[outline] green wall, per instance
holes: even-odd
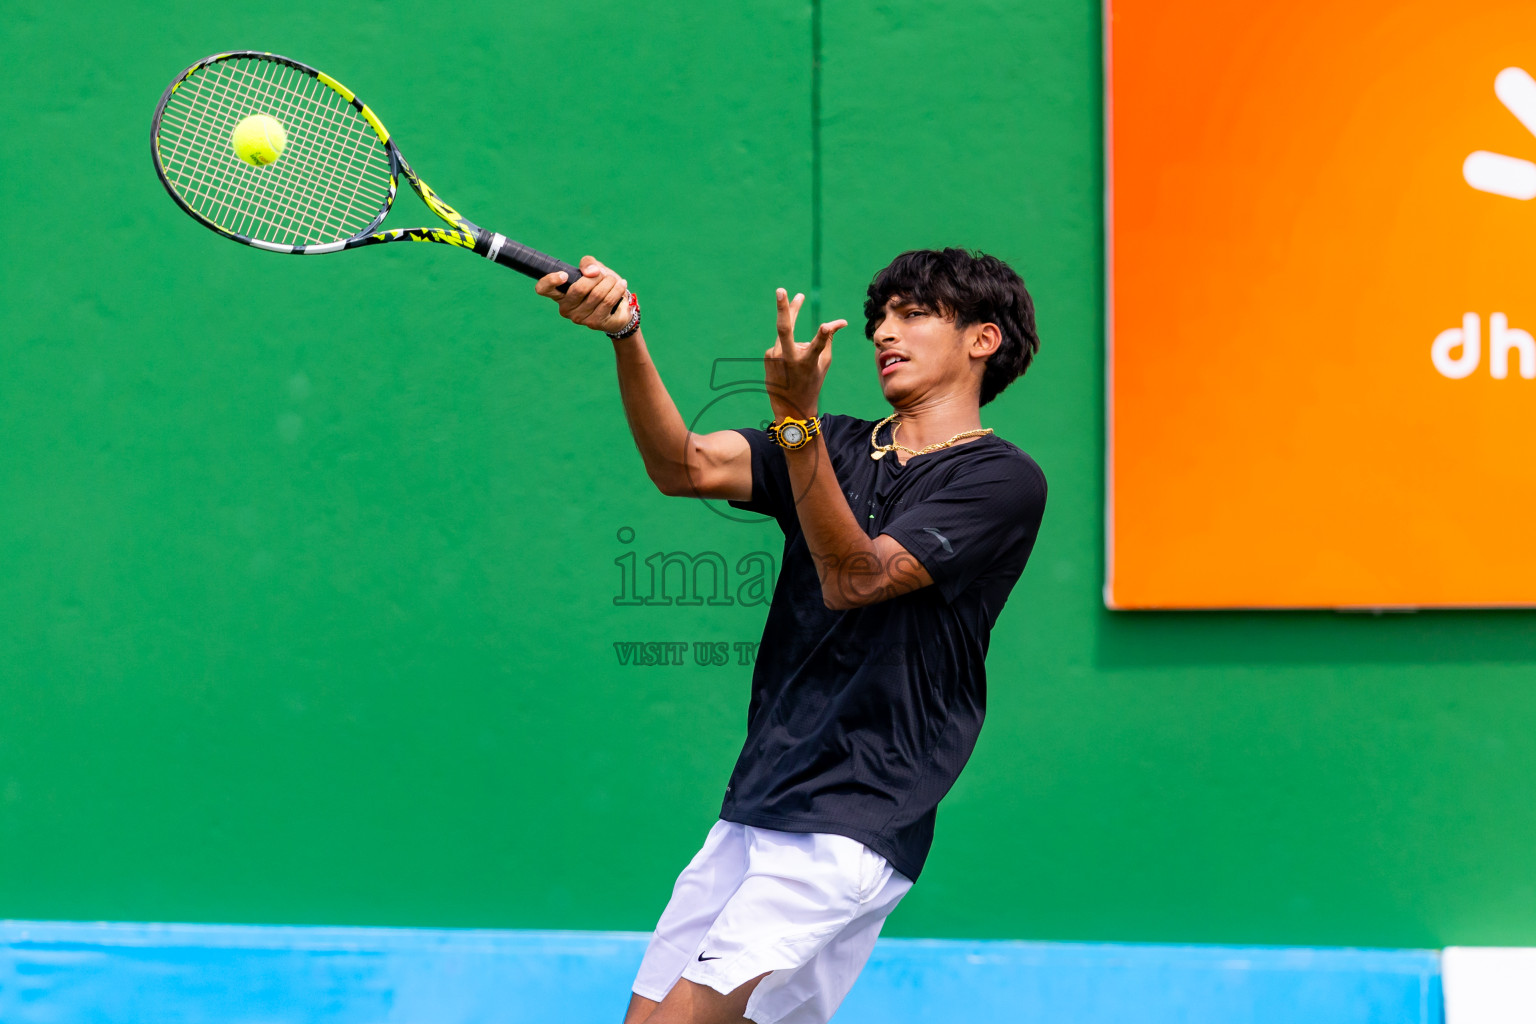
[[[945,805],[930,866],[887,934],[1372,945],[1536,942],[1536,630],[1526,614],[1110,614],[1102,609],[1103,306],[1100,15],[1092,1],[826,3],[819,13],[822,79],[813,90],[813,8],[761,0],[724,5],[604,4],[576,17],[546,5],[481,2],[432,13],[359,2],[233,13],[185,1],[141,8],[28,1],[9,9],[0,79],[11,246],[0,267],[0,918],[647,929],[711,821],[745,724],[746,666],[647,666],[621,666],[615,643],[756,641],[766,608],[751,602],[750,555],[779,555],[779,533],[652,490],[626,432],[607,340],[563,324],[523,278],[443,246],[398,246],[296,261],[225,243],[180,214],[155,182],[145,143],[154,102],[178,68],[220,48],[267,48],[329,69],[378,111],[424,178],[473,219],[569,258],[593,251],[621,269],[645,300],[648,337],[673,397],[701,430],[761,421],[768,403],[734,381],[771,340],[773,287],[807,288],[820,269],[822,315],[856,317],[867,278],[900,249],[949,243],[980,247],[1015,262],[1036,295],[1045,347],[1029,376],[986,410],[985,422],[1035,455],[1051,479],[1051,504],[1035,556],[992,637],[990,718],[971,766]],[[622,574],[666,552],[720,553],[748,604],[626,604]],[[824,408],[869,416],[882,411],[866,343],[852,331],[840,337]],[[406,201],[391,223],[425,223],[425,209]]]

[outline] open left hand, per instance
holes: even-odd
[[[777,338],[774,346],[765,352],[765,379],[776,420],[788,414],[801,419],[816,415],[820,391],[831,360],[831,341],[836,332],[848,325],[845,319],[821,324],[809,343],[797,343],[793,336],[795,321],[804,299],[803,293],[790,299],[785,289],[779,288],[777,292]]]

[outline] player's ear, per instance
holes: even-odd
[[[969,350],[971,355],[981,358],[988,357],[997,351],[1001,344],[1001,329],[994,323],[984,323],[971,328],[974,332],[970,342]]]

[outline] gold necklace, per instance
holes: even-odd
[[[892,430],[892,440],[890,444],[882,446],[876,440],[879,429],[900,414],[893,414],[876,424],[871,434],[871,445],[874,450],[871,455],[872,460],[878,460],[893,450],[899,450],[914,456],[930,453],[948,447],[963,438],[982,436],[993,433],[993,428],[984,428],[957,433],[947,441],[929,446],[921,450],[913,450],[896,442],[895,438],[901,424],[898,420]]]

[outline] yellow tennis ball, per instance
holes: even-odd
[[[231,143],[238,158],[254,166],[263,166],[275,162],[283,151],[287,138],[282,124],[274,118],[265,114],[255,114],[246,117],[237,124],[231,136]]]

